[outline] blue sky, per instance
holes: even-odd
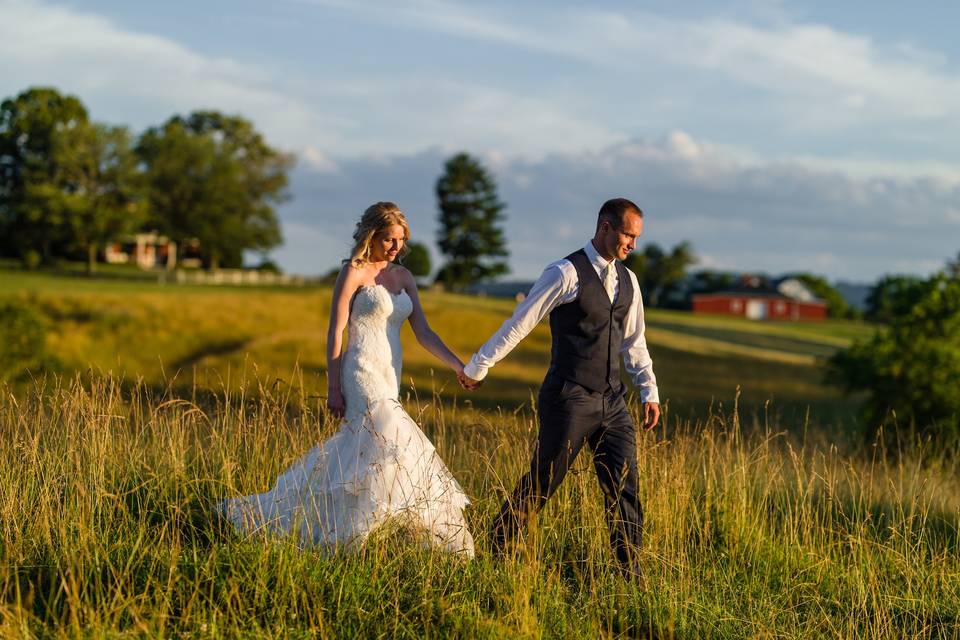
[[[287,242],[273,254],[289,271],[324,273],[346,253],[352,221],[373,200],[393,199],[408,213],[416,237],[433,245],[436,213],[432,187],[446,157],[459,149],[475,153],[493,170],[505,201],[513,277],[533,278],[544,264],[582,243],[591,232],[596,210],[606,197],[628,196],[647,212],[644,240],[666,245],[691,240],[703,267],[776,273],[806,269],[837,279],[870,281],[887,272],[930,273],[960,250],[960,50],[950,28],[960,23],[960,5],[751,1],[665,3],[462,3],[445,0],[404,2],[326,0],[138,3],[97,1],[0,0],[0,93],[10,96],[31,85],[48,84],[81,96],[97,120],[127,124],[135,131],[197,108],[216,108],[250,117],[273,144],[297,153],[291,201],[280,210]]]

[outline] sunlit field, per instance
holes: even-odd
[[[239,385],[245,372],[278,386],[294,386],[309,395],[325,395],[325,348],[330,292],[328,288],[282,289],[181,286],[66,278],[0,271],[0,299],[18,299],[36,308],[47,321],[47,344],[53,370],[90,375],[109,372],[129,384],[139,380],[157,390],[175,388],[180,395]],[[824,384],[822,362],[830,353],[871,330],[867,325],[845,322],[762,324],[745,320],[652,310],[647,313],[647,332],[664,403],[676,418],[701,418],[722,406],[729,409],[738,391],[745,421],[763,423],[773,415],[802,430],[812,422],[848,429],[854,424],[857,403]],[[408,328],[404,330],[404,380],[410,393],[433,389],[447,402],[456,397],[479,408],[513,410],[528,405],[548,366],[550,337],[546,321],[492,372],[481,391],[464,397],[451,373],[417,344]],[[421,295],[431,325],[465,362],[513,310],[513,301],[425,292]]]
[[[416,533],[399,524],[385,528],[356,553],[332,556],[282,540],[238,537],[218,520],[213,507],[219,499],[268,489],[277,473],[337,427],[324,411],[324,349],[329,289],[233,289],[94,282],[0,272],[0,300],[14,299],[38,309],[47,324],[47,369],[0,387],[1,633],[6,636],[65,635],[404,637],[730,637],[957,637],[960,633],[960,473],[955,452],[932,449],[922,441],[878,446],[859,437],[855,403],[824,384],[822,359],[870,327],[847,323],[766,325],[666,311],[648,313],[648,337],[668,414],[664,425],[637,439],[646,526],[641,579],[626,582],[612,564],[599,489],[585,454],[513,557],[500,561],[489,556],[487,531],[500,503],[528,462],[537,420],[530,402],[548,362],[549,333],[543,326],[495,370],[481,391],[468,395],[406,334],[404,401],[474,502],[467,512],[479,548],[476,560],[465,561],[422,547]],[[510,313],[511,302],[431,293],[423,298],[433,328],[465,359]]]

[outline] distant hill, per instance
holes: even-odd
[[[500,281],[502,282],[483,283],[471,285],[468,289],[469,293],[477,295],[484,295],[493,297],[508,298],[515,298],[517,294],[521,293],[526,295],[535,282],[531,281]]]
[[[873,285],[872,284],[854,283],[842,281],[838,281],[835,285],[841,295],[850,306],[860,311],[864,311],[866,307],[866,300]]]

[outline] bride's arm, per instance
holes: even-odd
[[[342,268],[335,284],[333,292],[327,338],[328,409],[335,417],[343,417],[346,409],[341,386],[341,357],[343,333],[348,321],[350,301],[359,284],[359,273],[348,262]]]
[[[430,327],[422,308],[414,278],[409,272],[405,270],[404,277],[405,287],[412,302],[412,310],[409,320],[414,333],[419,343],[428,351],[458,373],[462,372],[463,363],[445,344],[442,340]]]

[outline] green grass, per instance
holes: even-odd
[[[249,369],[280,384],[303,384],[312,394],[325,395],[325,344],[330,292],[328,288],[278,289],[183,286],[97,280],[0,271],[0,297],[27,299],[49,319],[48,345],[62,372],[108,371],[132,381],[140,378],[156,388],[216,388],[228,381],[239,384],[238,371]],[[760,420],[772,412],[780,415],[783,423],[799,429],[812,422],[847,428],[853,424],[857,403],[824,384],[823,358],[856,336],[870,333],[868,325],[840,322],[800,324],[757,323],[741,319],[652,310],[647,312],[648,336],[663,400],[678,417],[708,416],[711,405],[730,406],[739,388],[745,416]],[[426,292],[421,295],[432,326],[464,360],[512,313],[511,301]],[[512,410],[530,402],[549,364],[549,329],[544,322],[508,358],[494,369],[483,388],[467,400],[479,408]],[[449,372],[417,345],[408,328],[404,329],[404,380],[409,390],[437,386],[444,401],[451,401],[459,392]],[[299,365],[303,380],[292,380],[294,365]]]
[[[334,428],[315,400],[297,390],[271,391],[269,383],[194,400],[154,395],[147,387],[128,389],[109,377],[95,377],[90,384],[49,382],[27,394],[0,393],[0,563],[0,633],[6,636],[73,635],[368,637],[569,638],[638,637],[677,638],[812,637],[955,637],[960,621],[960,494],[956,459],[918,450],[897,457],[877,451],[844,455],[820,437],[801,441],[775,432],[745,435],[734,412],[640,437],[638,454],[647,525],[642,559],[643,581],[626,582],[611,564],[598,488],[585,455],[533,527],[516,556],[499,562],[488,555],[485,536],[500,501],[528,460],[534,421],[530,413],[475,412],[429,397],[408,405],[474,502],[467,514],[478,543],[478,558],[468,562],[420,547],[415,532],[387,526],[357,553],[332,557],[314,549],[299,550],[287,541],[239,537],[219,525],[212,508],[220,498],[265,490],[279,472]]]
[[[492,373],[481,391],[467,396],[405,332],[404,401],[474,502],[466,513],[478,543],[478,557],[468,563],[419,546],[415,532],[387,526],[356,554],[331,556],[281,540],[242,539],[220,525],[211,508],[219,499],[268,489],[278,473],[336,427],[324,410],[324,353],[329,290],[180,287],[0,272],[0,299],[14,298],[35,306],[46,320],[52,372],[0,388],[0,636],[201,636],[560,638],[953,637],[960,635],[960,472],[955,454],[911,442],[892,452],[855,438],[855,403],[823,383],[823,356],[872,328],[852,323],[779,325],[650,310],[649,338],[667,414],[664,426],[639,437],[638,456],[647,523],[640,583],[626,582],[612,566],[597,483],[585,454],[513,558],[498,562],[487,554],[487,531],[503,497],[527,464],[537,424],[529,402],[548,364],[549,331],[541,326]],[[426,292],[422,298],[434,329],[465,359],[511,313],[510,302]]]

